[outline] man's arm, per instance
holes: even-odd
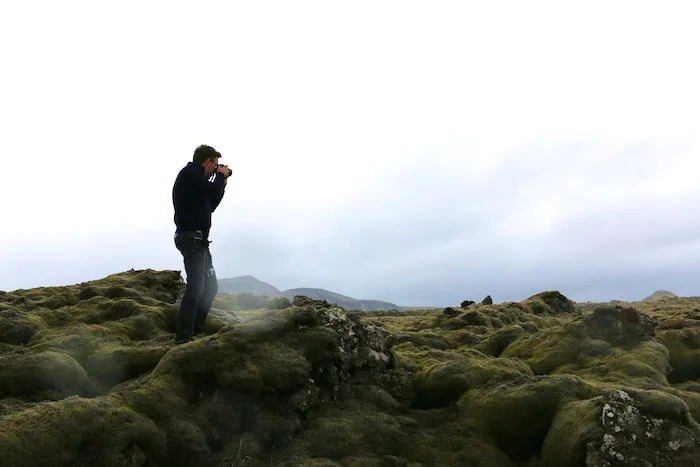
[[[196,189],[203,192],[209,196],[212,200],[217,199],[217,206],[223,195],[224,188],[225,184],[224,175],[219,172],[217,172],[213,183],[203,176],[196,174],[190,177],[192,182]]]
[[[213,213],[216,209],[220,203],[223,197],[225,191],[225,187],[227,183],[227,178],[221,173],[217,172],[214,182],[210,184],[213,185],[221,182],[221,188],[215,192],[211,194],[211,212]]]

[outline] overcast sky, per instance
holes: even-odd
[[[641,299],[661,288],[683,295],[700,295],[700,85],[698,7],[692,2],[477,2],[263,2],[119,2],[4,2],[0,9],[1,73],[0,78],[0,200],[0,290],[71,284],[134,268],[185,270],[173,242],[172,182],[200,143],[214,146],[234,171],[213,221],[211,249],[219,278],[250,274],[280,288],[321,287],[358,298],[383,299],[402,305],[451,305],[490,294],[496,302],[523,299],[539,291],[556,289],[575,300]]]

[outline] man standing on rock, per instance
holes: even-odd
[[[193,336],[203,336],[204,323],[218,291],[218,284],[209,248],[209,233],[211,225],[211,215],[222,200],[227,182],[231,172],[227,165],[219,165],[218,160],[222,155],[210,146],[200,145],[195,149],[192,162],[188,163],[178,174],[172,190],[172,196],[176,229],[174,237],[175,245],[183,257],[187,278],[185,291],[181,300],[176,329],[175,344],[181,344],[193,340]],[[213,181],[209,179],[214,175]]]

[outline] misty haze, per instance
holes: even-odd
[[[698,294],[695,279],[700,271],[698,163],[698,70],[690,59],[693,30],[678,25],[652,35],[644,22],[625,22],[623,36],[613,18],[625,18],[625,8],[609,11],[604,20],[592,9],[551,22],[518,5],[510,12],[523,20],[492,27],[501,14],[496,6],[473,15],[453,7],[406,8],[387,36],[381,18],[392,17],[395,6],[378,7],[373,21],[361,10],[343,10],[344,20],[314,23],[301,9],[277,5],[282,16],[270,16],[259,26],[264,10],[212,15],[205,7],[189,12],[168,6],[172,19],[159,25],[161,39],[151,38],[149,17],[156,14],[155,6],[138,16],[126,9],[79,19],[69,7],[46,6],[38,17],[19,6],[9,7],[2,33],[18,45],[8,50],[7,63],[22,63],[5,76],[1,139],[7,163],[19,153],[33,169],[3,170],[1,184],[5,222],[0,234],[0,290],[70,284],[133,268],[182,269],[180,256],[172,244],[173,210],[170,195],[173,180],[198,144],[213,144],[233,170],[224,200],[213,216],[211,247],[219,279],[250,275],[281,288],[316,287],[363,299],[385,300],[402,305],[440,306],[491,294],[496,301],[518,300],[546,289],[557,289],[576,300],[640,299],[661,288],[685,296]],[[639,10],[649,22],[662,21],[655,10]],[[670,9],[664,14],[681,24],[687,19]],[[32,17],[31,26],[17,26]]]

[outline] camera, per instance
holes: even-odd
[[[228,170],[228,174],[227,177],[230,177],[232,174],[232,169],[229,168]],[[217,172],[219,168],[219,167],[223,164],[217,164],[215,168],[216,168]]]

